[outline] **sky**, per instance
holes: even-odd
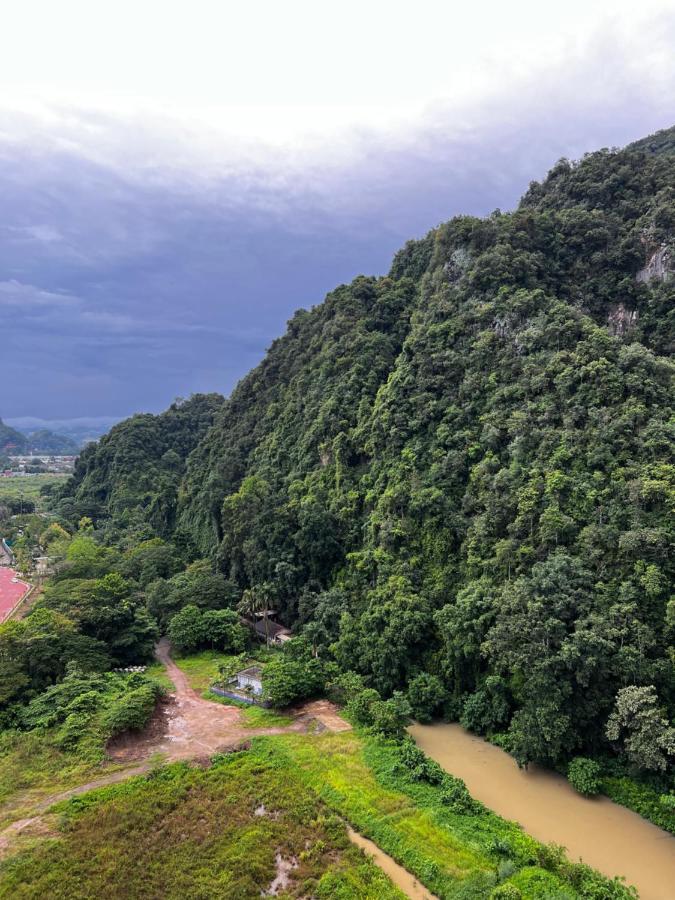
[[[501,3],[391,2],[219,2],[25,0],[4,10],[0,59],[0,416],[11,421],[110,420],[143,410],[160,411],[179,395],[215,390],[226,394],[259,359],[296,309],[318,304],[329,290],[361,273],[384,274],[399,246],[455,215],[513,208],[531,179],[541,179],[557,159],[628,142],[675,123],[675,10],[670,0],[631,2]]]

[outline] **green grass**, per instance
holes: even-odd
[[[22,733],[6,731],[0,734],[0,827],[28,813],[41,798],[54,794],[118,770],[123,767],[100,764],[83,759],[81,755],[64,751],[56,746],[50,732],[26,732]]]
[[[588,867],[569,863],[559,850],[542,845],[516,825],[480,806],[472,813],[455,812],[444,796],[442,787],[417,781],[401,769],[399,752],[394,744],[352,732],[314,737],[294,735],[262,739],[285,755],[293,771],[326,805],[345,818],[415,876],[440,898],[487,898],[493,887],[505,879],[518,885],[524,898],[567,900],[592,896],[604,900],[631,896],[618,882],[611,883]]]
[[[63,484],[69,476],[58,474],[36,474],[26,476],[0,479],[0,504],[5,499],[17,499],[21,497],[34,501],[39,511],[42,507],[40,491],[41,487],[47,484],[57,486]]]
[[[395,744],[352,732],[339,734],[305,735],[291,734],[255,739],[250,750],[218,757],[210,769],[191,769],[185,763],[161,768],[149,775],[83,794],[55,807],[48,819],[57,831],[53,837],[36,837],[24,832],[18,836],[12,854],[0,866],[0,898],[196,897],[253,898],[274,879],[276,852],[299,859],[289,895],[348,900],[402,897],[383,875],[347,842],[344,821],[377,844],[442,899],[484,900],[499,883],[512,883],[526,900],[575,900],[592,896],[598,900],[627,897],[626,893],[587,868],[568,863],[559,850],[543,846],[520,829],[477,804],[468,812],[458,812],[444,797],[442,786],[418,780],[401,763],[401,752]]]
[[[220,665],[226,663],[231,657],[221,652],[213,650],[206,650],[187,656],[174,656],[174,662],[186,675],[190,685],[196,692],[200,693],[204,691],[218,678]]]
[[[148,677],[159,683],[165,690],[169,691],[173,690],[174,686],[163,664],[159,662],[153,664],[148,666],[145,673]]]
[[[104,900],[123,897],[202,898],[216,897],[234,900],[256,899],[276,876],[276,854],[298,860],[285,895],[343,900],[403,900],[403,896],[378,868],[349,842],[344,823],[304,786],[285,761],[264,746],[222,758],[208,770],[192,769],[182,763],[161,769],[151,777],[142,777],[86,794],[59,805],[56,838],[20,838],[21,850],[0,864],[0,898],[100,898]]]

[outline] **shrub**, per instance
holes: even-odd
[[[412,680],[408,687],[408,700],[414,718],[421,722],[429,722],[440,709],[445,701],[446,693],[444,686],[437,676],[427,673],[421,673]]]
[[[372,721],[372,730],[384,736],[392,738],[402,738],[411,713],[410,706],[405,696],[400,692],[396,691],[391,698],[384,700],[375,700],[370,707],[370,713]]]
[[[490,896],[491,900],[521,900],[523,895],[519,888],[512,884],[507,883],[497,887],[491,892]]]
[[[141,730],[147,723],[154,710],[156,702],[160,692],[159,684],[149,682],[123,695],[112,703],[103,717],[103,728],[110,738],[126,730]]]
[[[567,777],[569,782],[579,793],[585,796],[592,796],[599,793],[601,786],[600,780],[601,768],[597,762],[591,759],[583,757],[576,757],[570,763],[568,767]]]
[[[271,702],[273,706],[281,708],[289,705],[297,700],[319,695],[325,690],[326,676],[324,663],[320,660],[315,658],[295,659],[283,653],[276,656],[265,666],[262,677],[265,697]]]
[[[347,704],[346,709],[348,715],[355,724],[363,726],[371,726],[373,723],[372,707],[375,702],[381,701],[378,691],[372,688],[366,688],[350,698]]]
[[[508,722],[510,714],[510,706],[505,685],[503,679],[498,676],[488,676],[480,689],[466,699],[460,719],[461,726],[479,734],[485,734],[495,730]]]

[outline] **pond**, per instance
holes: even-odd
[[[571,860],[584,862],[609,876],[622,875],[638,889],[641,900],[675,900],[675,838],[628,810],[604,797],[584,798],[576,792],[562,776],[537,767],[521,770],[510,755],[454,724],[439,723],[431,725],[414,725],[409,730],[421,749],[450,773],[464,780],[471,794],[502,817],[518,822],[530,834],[540,841],[564,845]]]

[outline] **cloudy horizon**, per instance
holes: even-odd
[[[309,3],[291,4],[296,15],[281,17],[264,3],[266,29],[252,33],[256,14],[228,11],[229,19],[210,4],[187,25],[165,5],[161,46],[151,74],[142,74],[143,51],[159,22],[154,2],[134,21],[132,5],[122,2],[111,21],[95,26],[85,4],[66,2],[99,37],[89,44],[67,36],[48,5],[41,5],[52,40],[40,39],[27,60],[12,49],[0,63],[0,185],[5,207],[0,226],[0,311],[4,319],[0,376],[5,387],[0,414],[5,421],[119,417],[138,411],[160,411],[175,397],[198,391],[227,392],[261,357],[296,309],[320,303],[328,291],[360,274],[383,274],[400,245],[455,215],[513,208],[531,179],[541,179],[558,158],[621,145],[673,124],[675,15],[664,2],[647,2],[638,12],[628,3],[572,3],[565,22],[543,17],[529,1],[487,20],[480,10],[452,15],[424,2],[411,23],[403,6],[373,4],[381,17],[348,3],[349,14],[332,23],[331,53],[321,55],[321,25]],[[278,84],[255,74],[262,53],[278,64]],[[28,36],[33,2],[14,14],[17,36]],[[463,50],[479,33],[484,50],[476,59]],[[136,30],[121,63],[117,53],[132,21]]]

